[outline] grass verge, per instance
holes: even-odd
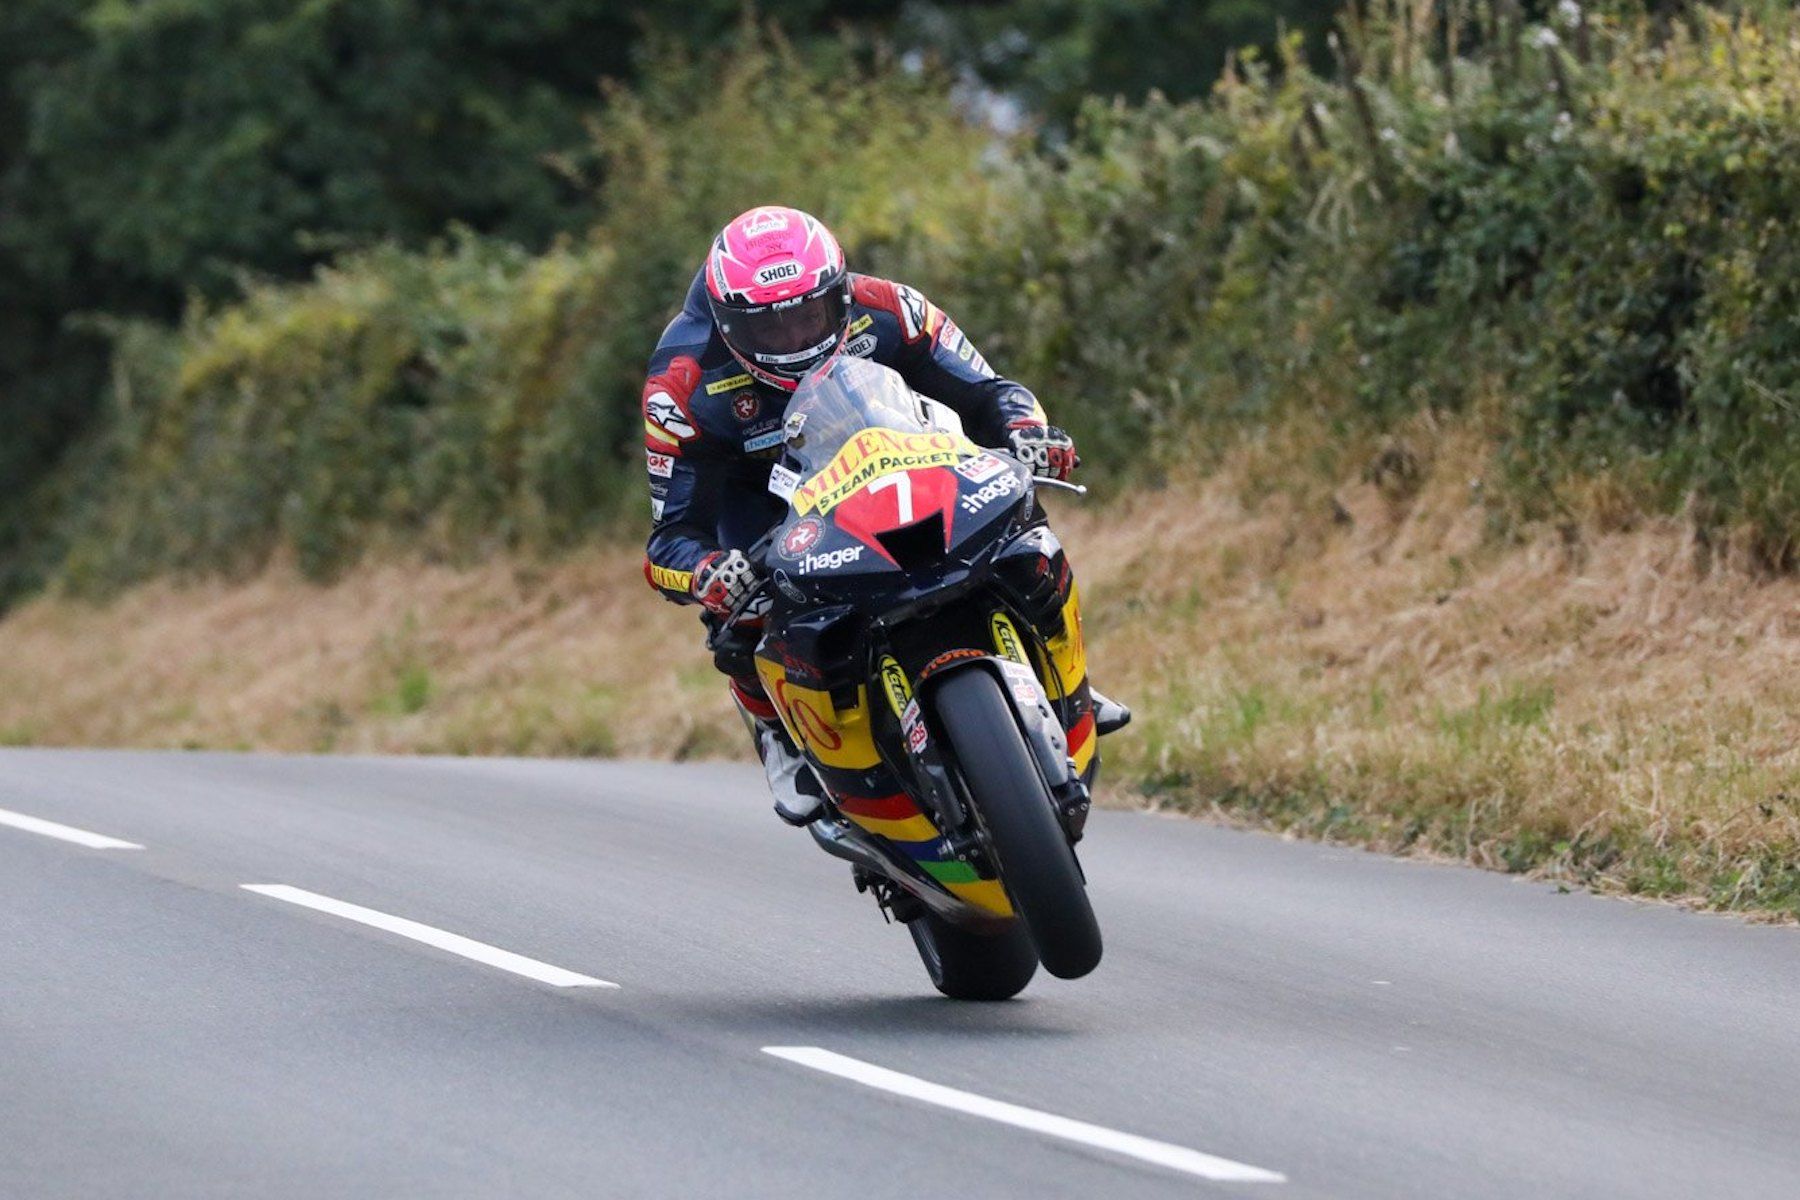
[[[1548,528],[1497,539],[1483,497],[1486,441],[1465,429],[1423,426],[1367,450],[1367,469],[1335,488],[1299,494],[1263,486],[1270,446],[1249,444],[1206,482],[1139,490],[1104,506],[1056,512],[1082,577],[1095,678],[1134,704],[1140,721],[1107,745],[1110,789],[1162,807],[1319,838],[1545,876],[1580,886],[1791,919],[1800,915],[1800,580],[1758,576],[1752,561],[1676,518],[1634,518],[1603,529]],[[280,563],[249,582],[147,583],[102,606],[46,597],[0,620],[0,731],[13,743],[474,754],[560,754],[682,758],[744,755],[749,750],[688,613],[660,603],[643,587],[635,549],[621,546],[542,566],[508,558],[469,568],[413,563],[364,566],[323,587]],[[1395,485],[1395,457],[1420,464]]]

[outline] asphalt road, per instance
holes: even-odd
[[[1076,983],[1039,976],[1018,1001],[979,1007],[936,998],[906,936],[849,887],[848,869],[772,818],[755,773],[731,767],[0,751],[0,1197],[1108,1197],[1775,1197],[1800,1195],[1800,932],[1579,895],[1459,868],[1415,864],[1145,815],[1097,813],[1083,855],[1109,949],[1098,972]],[[93,848],[43,820],[139,846]]]

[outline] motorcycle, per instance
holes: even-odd
[[[1008,999],[1026,986],[1040,963],[1057,978],[1080,978],[1099,964],[1103,944],[1074,847],[1083,835],[1099,760],[1077,593],[1067,557],[1036,501],[1037,480],[1012,457],[969,442],[952,410],[913,393],[894,370],[843,355],[804,380],[787,408],[781,460],[771,470],[770,490],[788,503],[786,518],[750,551],[763,582],[733,617],[760,620],[753,665],[782,721],[824,787],[823,813],[807,827],[820,848],[852,865],[856,886],[907,927],[935,987],[952,998]],[[730,654],[734,619],[714,634],[715,653]]]

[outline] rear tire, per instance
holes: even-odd
[[[908,929],[935,988],[949,998],[973,1001],[996,1001],[1009,999],[1023,989],[1034,975],[1038,962],[1031,938],[1022,922],[1015,922],[1000,934],[984,934],[957,927],[927,911],[908,923]]]
[[[933,705],[991,842],[1008,893],[1028,929],[1040,960],[1052,975],[1070,980],[1091,972],[1101,959],[1102,941],[1074,852],[1053,808],[1053,802],[998,681],[985,669],[965,668],[949,674],[933,691]]]

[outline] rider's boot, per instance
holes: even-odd
[[[732,689],[734,699],[752,735],[774,799],[774,810],[783,821],[797,827],[804,827],[823,815],[823,789],[812,767],[800,752],[765,700],[747,691],[734,681]]]
[[[757,744],[774,801],[774,810],[781,819],[791,825],[802,828],[823,815],[823,791],[813,768],[799,752],[783,727],[758,722]]]
[[[1119,730],[1129,724],[1132,717],[1131,710],[1126,706],[1105,696],[1097,689],[1090,686],[1090,695],[1095,716],[1095,728],[1097,734],[1103,736]]]

